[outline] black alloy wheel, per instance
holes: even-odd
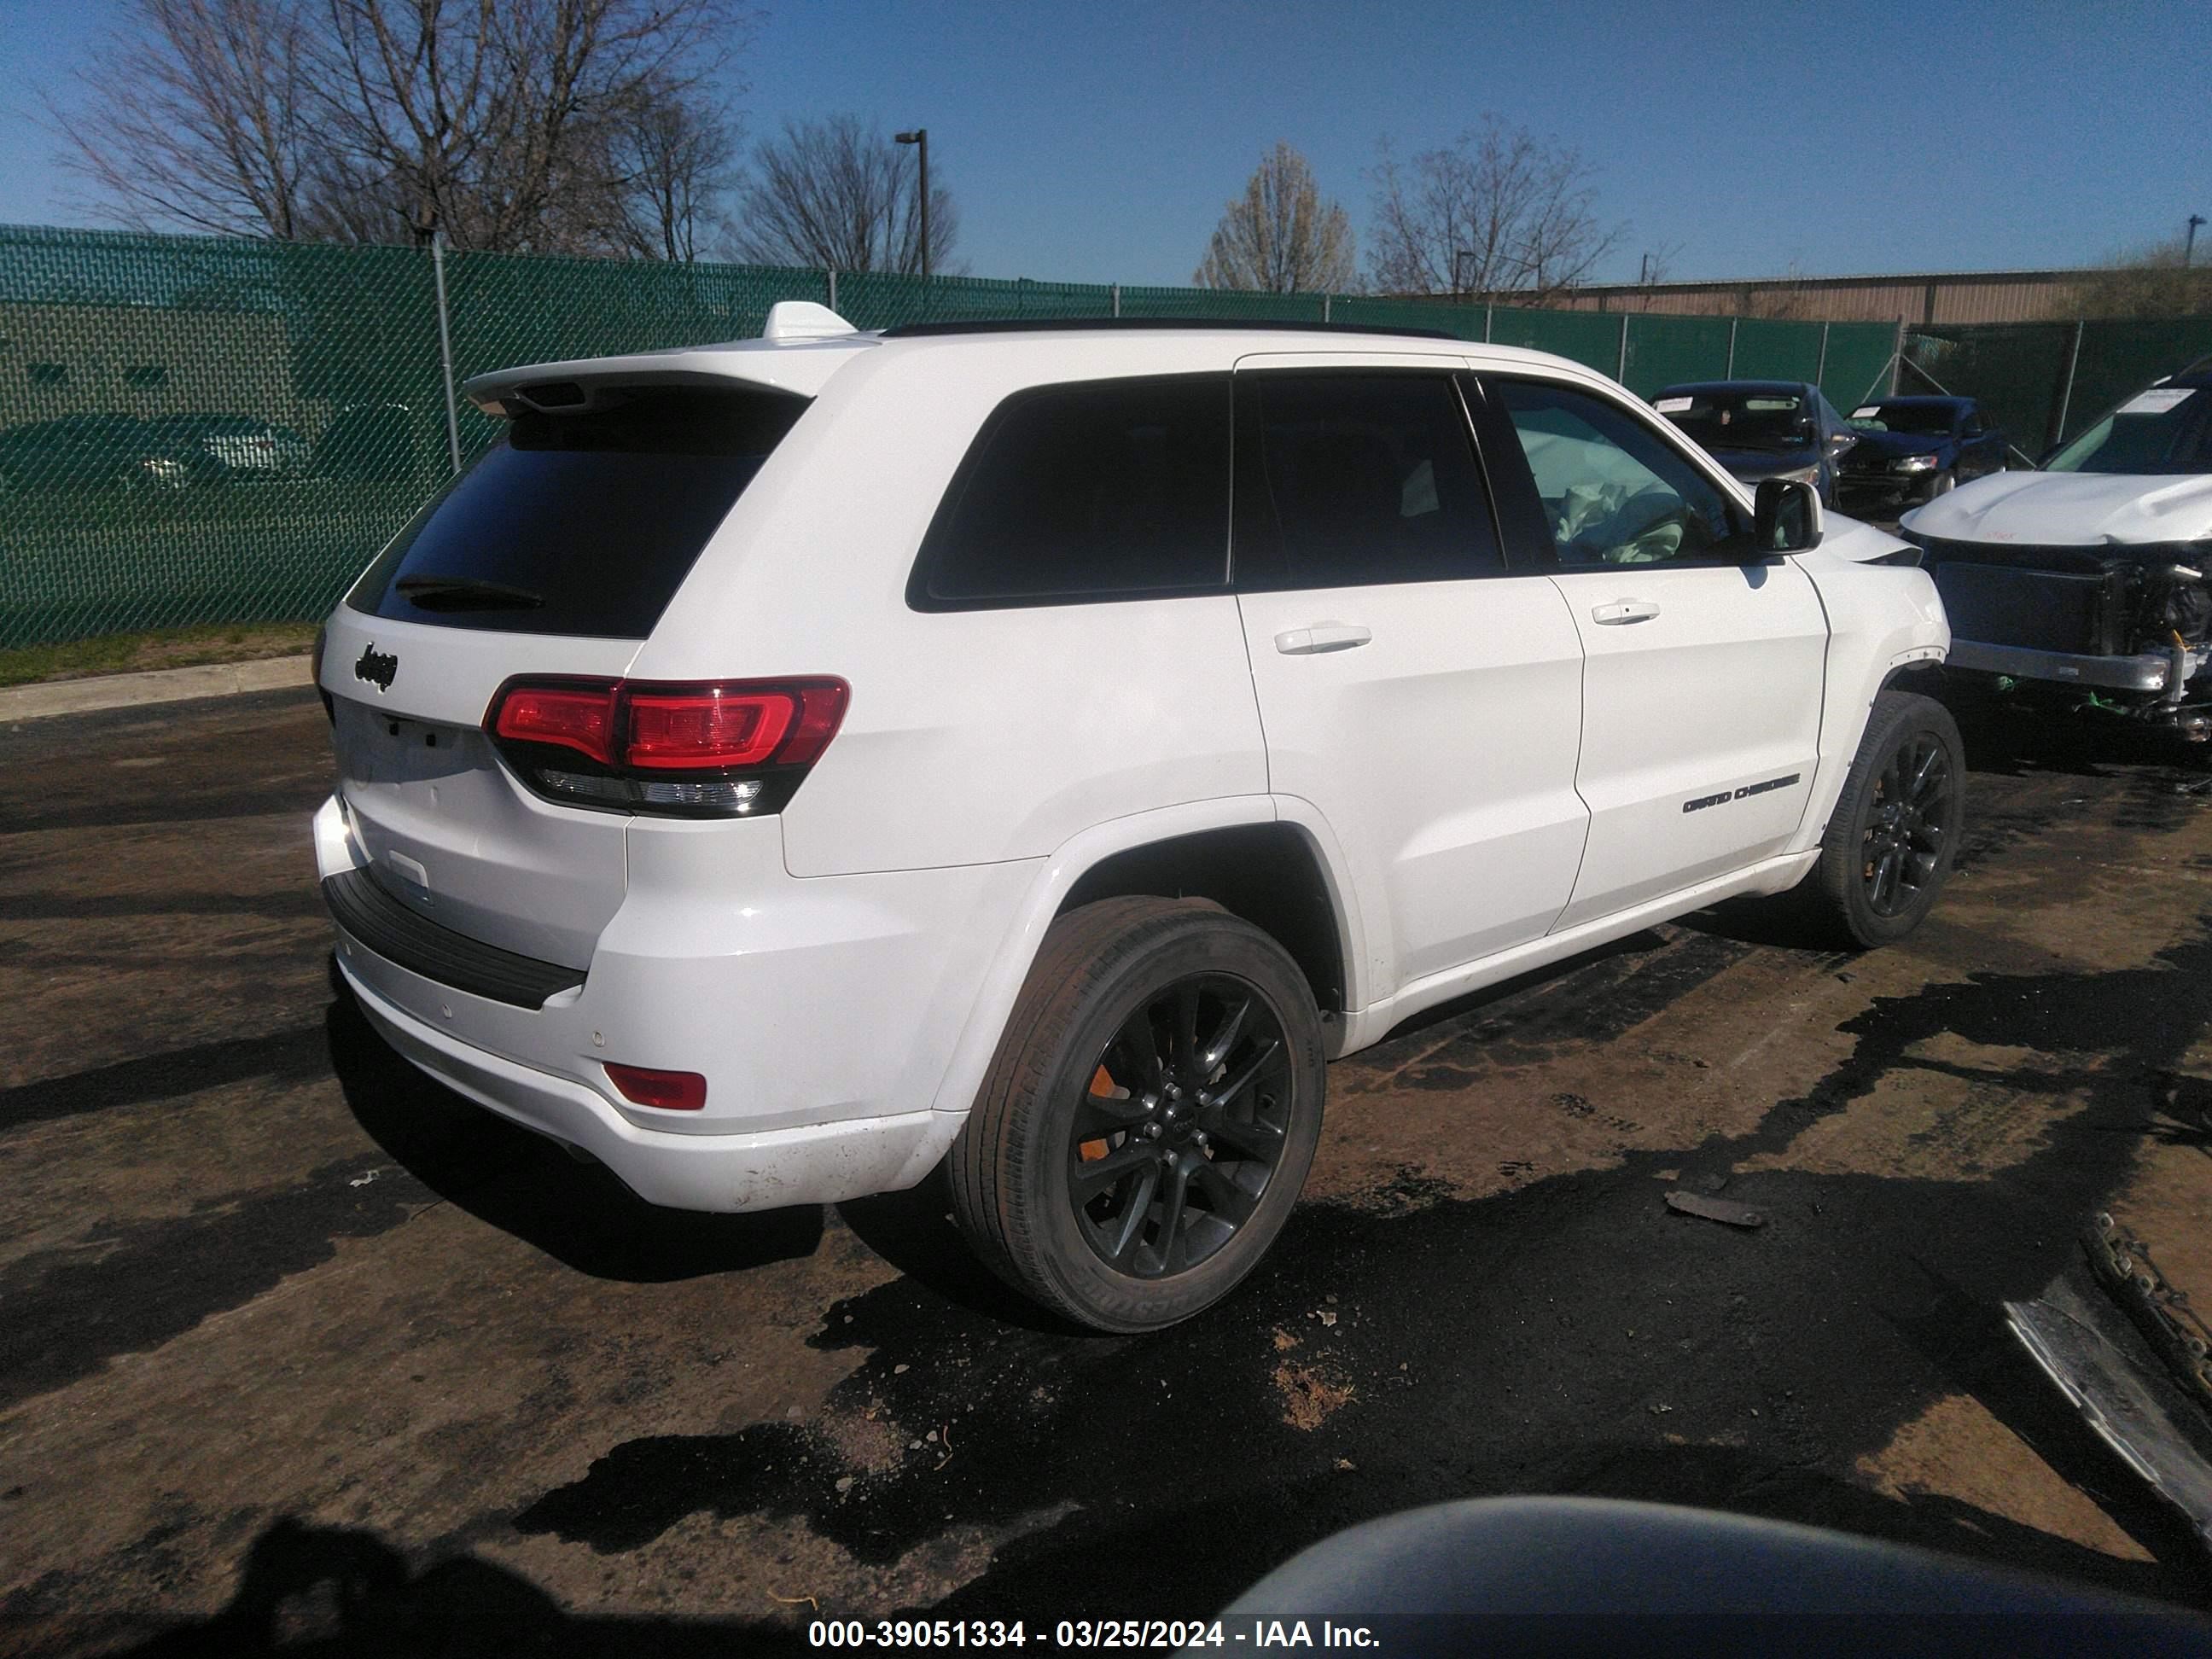
[[[1917,731],[1909,733],[1875,780],[1873,811],[1864,830],[1861,873],[1869,908],[1877,915],[1893,917],[1911,912],[1938,872],[1957,817],[1950,757],[1936,734]]]
[[[1067,1190],[1083,1237],[1102,1262],[1140,1280],[1168,1278],[1202,1263],[1229,1243],[1254,1214],[1281,1161],[1289,1128],[1290,1061],[1280,1019],[1258,987],[1226,975],[1201,974],[1178,980],[1146,998],[1104,1046],[1070,1122]]]
[[[1326,1091],[1322,1018],[1311,982],[1276,939],[1208,900],[1127,895],[1068,910],[1049,929],[1006,1024],[997,1056],[946,1161],[955,1216],[977,1255],[1007,1283],[1061,1316],[1099,1330],[1128,1333],[1161,1329],[1218,1303],[1257,1267],[1289,1219],[1318,1144]]]
[[[1896,941],[1912,932],[1931,909],[1954,862],[1963,832],[1965,767],[1963,748],[1955,721],[1941,702],[1924,696],[1890,689],[1878,694],[1819,846],[1820,856],[1802,890],[1825,942],[1863,950]]]

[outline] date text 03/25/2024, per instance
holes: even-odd
[[[1249,1617],[1191,1621],[1151,1620],[1063,1620],[1031,1630],[1027,1622],[979,1620],[814,1620],[807,1626],[810,1647],[890,1650],[934,1649],[1023,1649],[1031,1644],[1062,1650],[1297,1649],[1305,1648],[1377,1650],[1381,1641],[1369,1627],[1323,1620]]]

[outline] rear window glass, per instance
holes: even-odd
[[[1952,433],[1957,411],[1949,404],[1891,402],[1856,410],[1851,423],[1863,429],[1926,436],[1945,436]]]
[[[1230,378],[1224,375],[1128,379],[1054,386],[1018,393],[994,410],[957,476],[924,541],[909,592],[909,602],[925,610],[1138,598],[1225,587],[1231,487]]]
[[[1803,395],[1787,392],[1723,389],[1662,394],[1654,405],[1680,429],[1708,450],[1723,449],[1784,452],[1809,447],[1815,440],[1814,412]]]
[[[806,406],[806,399],[771,391],[641,391],[614,407],[569,415],[520,415],[495,446],[398,536],[347,596],[352,607],[385,618],[489,630],[627,638],[646,638],[709,538],[769,454]]]

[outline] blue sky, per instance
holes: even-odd
[[[1583,150],[1597,168],[1598,211],[1631,228],[1607,277],[1633,279],[1644,248],[1678,243],[1674,274],[1686,277],[2021,267],[2091,262],[2113,250],[2178,234],[2189,212],[2212,213],[2212,8],[2201,0],[2082,4],[1848,3],[1656,4],[1227,3],[1016,4],[769,2],[740,100],[756,135],[785,117],[851,111],[892,127],[927,124],[934,171],[962,210],[961,255],[976,275],[1149,283],[1187,283],[1222,208],[1278,137],[1305,152],[1323,185],[1364,228],[1376,139],[1389,134],[1403,154],[1444,143],[1488,112]],[[98,35],[126,15],[122,0],[0,0],[0,223],[100,223],[55,173],[31,93],[57,88]]]

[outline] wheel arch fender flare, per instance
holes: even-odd
[[[1817,776],[1806,813],[1788,850],[1804,853],[1817,846],[1838,799],[1878,694],[1899,677],[1933,673],[1948,653],[1951,635],[1940,596],[1926,570],[1853,563],[1840,559],[1821,564],[1813,573],[1830,628]]]
[[[1356,897],[1334,832],[1310,804],[1268,795],[1241,795],[1188,803],[1115,818],[1078,833],[1042,859],[988,963],[931,1105],[939,1111],[963,1114],[969,1109],[992,1063],[1007,1019],[1045,938],[1068,896],[1083,878],[1109,859],[1163,842],[1219,830],[1281,825],[1298,834],[1312,854],[1335,916],[1349,1007],[1355,1009],[1371,995]]]

